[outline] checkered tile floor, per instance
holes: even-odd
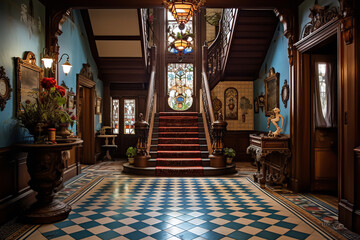
[[[42,225],[26,239],[168,239],[272,239],[333,239],[329,235],[277,201],[255,185],[248,178],[142,178],[123,176],[110,176],[104,178],[94,187],[72,205],[73,210],[68,219],[54,224]]]

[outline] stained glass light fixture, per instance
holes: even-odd
[[[184,29],[185,28],[185,24],[191,19],[194,13],[194,11],[198,10],[205,2],[205,0],[164,0],[163,2],[165,6],[172,14],[178,23],[180,29]]]

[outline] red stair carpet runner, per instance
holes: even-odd
[[[170,113],[160,112],[159,115],[158,144],[157,148],[156,171],[156,176],[203,176],[203,171],[199,139],[198,112],[168,112]]]

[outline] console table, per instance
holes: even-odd
[[[97,135],[98,138],[105,138],[105,144],[100,147],[104,148],[106,150],[106,154],[103,159],[106,160],[111,160],[112,158],[110,154],[110,149],[117,148],[117,145],[115,143],[115,137],[116,139],[117,135]],[[112,139],[111,143],[109,143],[109,139]]]
[[[284,135],[280,137],[274,137],[276,138],[268,137],[263,134],[250,134],[250,145],[247,149],[247,154],[252,154],[252,158],[254,159],[257,166],[257,172],[253,175],[254,181],[259,183],[262,188],[265,188],[265,184],[276,185],[280,185],[283,187],[287,187],[287,181],[288,177],[287,166],[289,159],[291,156],[291,152],[289,148],[289,137]]]

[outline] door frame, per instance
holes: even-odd
[[[344,122],[342,117],[342,113],[345,107],[341,104],[344,98],[343,89],[342,66],[342,44],[341,23],[339,19],[336,19],[294,44],[297,50],[296,69],[296,80],[293,87],[294,99],[294,113],[291,120],[294,124],[294,134],[292,135],[295,149],[293,152],[293,166],[295,169],[295,177],[293,185],[293,189],[298,192],[308,191],[311,189],[312,173],[312,134],[313,123],[312,116],[313,116],[312,97],[313,90],[311,79],[311,51],[325,44],[336,35],[337,53],[337,101],[338,111],[337,115],[338,123],[338,194],[340,198],[341,192],[341,187],[342,177],[341,168],[343,159],[344,143],[342,140],[344,129]]]
[[[95,118],[94,120],[95,112],[95,101],[90,101],[90,105],[85,107],[90,107],[90,126],[87,127],[90,132],[90,136],[89,139],[83,139],[84,141],[82,145],[87,145],[90,149],[89,153],[90,155],[89,159],[81,163],[90,164],[94,164],[96,163],[95,154]],[[90,90],[90,99],[95,99],[95,88],[96,82],[89,78],[83,75],[79,74],[77,74],[76,93],[77,93],[76,100],[76,108],[79,109],[79,101],[80,97],[79,93],[80,87],[89,88]],[[78,122],[77,125],[77,129],[80,129],[80,122]]]

